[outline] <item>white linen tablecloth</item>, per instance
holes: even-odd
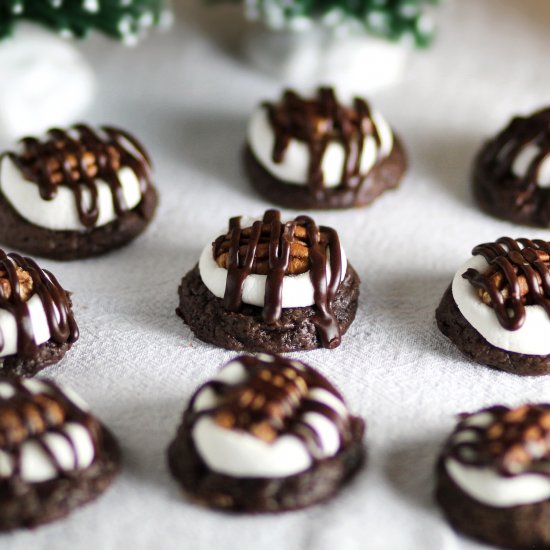
[[[442,10],[439,38],[432,50],[415,55],[401,84],[371,98],[400,133],[409,152],[411,169],[401,188],[384,196],[368,209],[316,214],[317,219],[338,229],[349,258],[362,278],[359,315],[338,349],[294,354],[320,369],[343,391],[352,410],[368,419],[369,463],[352,484],[326,505],[276,516],[242,517],[212,512],[187,502],[167,471],[164,451],[176,431],[184,405],[194,390],[235,354],[199,342],[175,314],[180,277],[195,265],[202,246],[236,214],[261,214],[268,204],[251,191],[242,170],[239,157],[249,113],[259,100],[277,97],[282,83],[253,70],[222,47],[239,36],[239,8],[217,8],[207,13],[197,6],[177,5],[178,19],[170,33],[155,33],[135,49],[124,49],[96,36],[81,46],[100,77],[98,98],[87,120],[122,125],[138,135],[152,152],[161,202],[156,218],[145,234],[130,246],[101,258],[64,264],[43,260],[73,294],[82,337],[63,361],[45,373],[77,390],[118,437],[124,452],[123,472],[106,494],[66,519],[40,529],[0,537],[0,548],[33,550],[78,549],[109,549],[402,550],[471,550],[481,547],[453,533],[432,501],[433,468],[438,449],[454,424],[454,414],[493,404],[550,400],[550,378],[519,378],[470,363],[436,330],[434,311],[454,272],[475,245],[504,235],[550,237],[550,231],[536,231],[488,218],[474,206],[469,187],[470,161],[482,142],[517,113],[528,113],[548,103],[550,86],[548,66],[550,6],[546,0],[455,0]]]

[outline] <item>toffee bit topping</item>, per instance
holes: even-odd
[[[312,219],[306,216],[300,216],[290,222],[282,223],[279,210],[267,210],[261,220],[256,221],[251,227],[241,228],[240,218],[231,218],[228,233],[219,237],[213,244],[213,256],[220,267],[226,268],[228,272],[223,306],[229,311],[237,311],[241,308],[244,283],[247,277],[253,273],[266,275],[265,299],[262,314],[264,321],[273,325],[281,318],[283,282],[285,275],[295,275],[309,271],[314,293],[317,314],[314,318],[323,346],[331,349],[340,344],[340,329],[331,304],[343,277],[341,250],[337,233],[329,227],[318,227]],[[327,277],[327,264],[330,264],[330,278]]]
[[[270,443],[280,436],[286,434],[293,434],[303,440],[313,452],[319,445],[319,438],[314,429],[308,425],[303,416],[309,412],[315,412],[324,416],[336,425],[343,445],[351,438],[348,416],[343,417],[329,406],[308,397],[311,390],[315,388],[322,388],[342,401],[341,396],[326,379],[305,364],[289,360],[277,355],[264,357],[243,356],[234,360],[243,366],[247,374],[246,381],[234,385],[214,380],[203,386],[195,396],[207,386],[217,394],[218,402],[214,408],[196,412],[191,420],[192,424],[204,416],[211,416],[220,427],[245,431],[266,442]],[[193,411],[193,402],[188,409]]]
[[[150,160],[142,145],[133,137],[124,131],[109,127],[102,127],[100,133],[85,125],[81,124],[69,130],[51,129],[43,141],[30,136],[21,140],[22,149],[20,153],[10,152],[8,154],[27,180],[34,182],[38,185],[41,197],[45,200],[51,200],[57,195],[58,187],[62,185],[70,188],[73,192],[81,223],[86,227],[93,227],[99,218],[98,187],[97,180],[101,180],[109,186],[112,196],[116,214],[120,216],[128,210],[118,172],[126,167],[131,169],[139,180],[142,196],[151,184]]]
[[[449,456],[467,465],[493,468],[503,475],[510,476],[526,473],[537,473],[550,476],[550,404],[539,404],[537,405],[525,405],[512,409],[502,406],[495,406],[471,415],[462,415],[462,419],[448,442],[445,453]],[[477,424],[473,421],[476,416],[488,413],[493,417],[489,423]],[[461,439],[460,434],[469,433],[471,437]]]
[[[525,307],[531,305],[541,305],[550,318],[550,243],[541,240],[515,239],[504,237],[495,242],[479,245],[473,249],[472,254],[483,256],[490,265],[484,273],[470,267],[462,276],[470,282],[477,290],[480,300],[494,309],[500,323],[506,330],[518,330],[524,324],[526,315]]]
[[[265,103],[270,121],[275,133],[275,140],[272,156],[274,162],[281,163],[292,138],[306,143],[310,156],[308,183],[311,189],[318,192],[323,188],[323,177],[322,164],[326,149],[331,141],[338,141],[344,146],[345,158],[342,176],[342,187],[355,188],[360,184],[364,176],[360,173],[362,153],[366,137],[372,136],[380,146],[380,137],[372,117],[370,107],[363,99],[355,98],[352,108],[340,105],[332,88],[324,87],[319,89],[316,99],[304,99],[291,90],[285,91],[281,102],[275,104]]]

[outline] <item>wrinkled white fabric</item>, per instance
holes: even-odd
[[[239,35],[240,6],[213,9],[181,6],[178,22],[170,33],[153,35],[136,49],[126,50],[97,37],[82,45],[100,80],[98,102],[87,120],[127,126],[151,150],[161,197],[158,215],[146,233],[126,248],[96,259],[64,264],[44,262],[72,292],[82,337],[61,364],[44,372],[76,389],[119,438],[125,455],[122,473],[109,492],[69,518],[38,530],[2,536],[3,545],[13,550],[67,548],[114,550],[130,546],[135,550],[191,548],[225,550],[467,550],[483,548],[453,533],[432,499],[434,463],[440,447],[454,426],[456,412],[473,411],[500,401],[507,404],[550,400],[550,378],[519,378],[468,362],[437,330],[433,313],[459,265],[475,245],[505,235],[550,238],[550,232],[522,228],[488,217],[475,207],[469,188],[470,163],[482,141],[504,126],[514,113],[529,113],[547,104],[550,81],[547,66],[549,10],[547,0],[452,0],[442,10],[440,37],[432,50],[415,55],[400,86],[369,98],[391,122],[407,147],[412,168],[400,189],[384,194],[369,208],[337,212],[314,212],[317,221],[338,229],[349,260],[362,278],[358,316],[338,349],[293,354],[321,370],[343,393],[352,412],[366,416],[369,459],[366,469],[332,501],[305,511],[272,516],[242,517],[211,512],[184,499],[166,468],[165,450],[174,435],[189,396],[235,354],[199,342],[175,315],[179,278],[196,264],[206,240],[236,214],[260,214],[270,205],[252,192],[239,161],[249,115],[260,100],[276,97],[282,85],[240,63],[207,34],[215,26],[225,37]]]

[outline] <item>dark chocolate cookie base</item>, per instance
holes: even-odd
[[[77,231],[61,231],[47,229],[30,223],[18,214],[0,191],[0,241],[4,244],[29,254],[50,258],[56,260],[73,260],[96,256],[123,246],[143,232],[154,215],[158,200],[155,188],[150,187],[143,196],[142,201],[138,207],[129,211],[117,219],[103,226],[89,230]]]
[[[43,369],[59,362],[64,356],[67,351],[71,349],[73,342],[66,342],[62,344],[58,344],[50,340],[39,346],[36,353],[31,357],[22,357],[16,354],[0,358],[0,378],[12,378],[21,377],[26,378],[34,376]],[[70,293],[67,293],[69,306],[72,308],[72,302],[70,297]]]
[[[292,209],[337,209],[366,206],[372,202],[385,191],[398,186],[405,172],[407,165],[405,153],[400,141],[395,136],[394,147],[389,157],[383,160],[374,167],[358,188],[351,190],[347,190],[340,187],[334,188],[327,188],[317,194],[312,194],[307,186],[289,184],[275,177],[260,164],[247,144],[244,150],[244,165],[249,179],[253,187],[270,202]]]
[[[511,175],[505,178],[495,175],[493,167],[497,161],[489,157],[494,148],[493,142],[489,142],[482,149],[474,162],[472,181],[474,197],[483,211],[497,218],[528,226],[545,228],[550,227],[550,189],[546,189],[533,185],[527,188]]]
[[[117,441],[107,428],[103,427],[102,432],[102,451],[99,456],[89,468],[60,478],[38,483],[19,483],[4,481],[0,481],[0,531],[8,531],[18,528],[31,528],[57,520],[68,515],[74,509],[94,499],[106,490],[119,470],[120,458],[120,451]]]
[[[38,351],[32,358],[22,358],[17,355],[11,355],[4,358],[0,358],[0,378],[32,377],[43,369],[60,361],[68,350],[72,347],[72,343],[65,343],[60,345],[50,341],[38,346]]]
[[[550,373],[550,356],[527,355],[508,351],[498,348],[489,343],[465,318],[460,311],[452,295],[451,285],[444,294],[440,304],[436,311],[436,318],[439,329],[446,336],[469,358],[477,362],[493,368],[524,376],[537,376]]]
[[[363,419],[352,417],[352,442],[333,457],[321,460],[307,471],[284,478],[236,478],[211,471],[197,452],[188,431],[185,418],[168,450],[168,463],[173,476],[179,481],[183,488],[195,502],[208,507],[237,512],[256,513],[273,513],[304,508],[331,498],[358,471],[365,461],[366,452],[363,440],[364,428]]]
[[[474,499],[464,492],[449,476],[440,459],[437,469],[436,499],[454,529],[470,537],[495,546],[519,550],[550,550],[550,499],[538,503],[509,507],[493,507],[482,503]]]
[[[323,346],[313,320],[317,312],[314,306],[284,309],[280,319],[275,325],[268,325],[262,319],[262,308],[244,304],[239,312],[228,312],[223,305],[223,301],[212,294],[202,281],[198,265],[184,277],[178,290],[180,301],[177,313],[191,329],[199,339],[223,348],[240,351],[281,353],[285,352],[316,349]],[[332,307],[337,319],[342,336],[355,318],[358,303],[359,289],[359,277],[353,268],[348,264],[347,273],[332,303]]]

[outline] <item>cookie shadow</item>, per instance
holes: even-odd
[[[433,438],[415,440],[392,449],[387,454],[383,473],[391,486],[406,500],[416,507],[432,511],[436,509],[434,497],[436,462],[441,448],[443,439],[439,439]]]
[[[160,336],[167,344],[182,345],[188,338],[187,330],[175,312],[178,305],[178,287],[183,276],[194,267],[200,255],[201,249],[190,242],[175,243],[152,234],[114,253],[99,257],[87,263],[85,273],[70,273],[67,287],[74,291],[73,301],[77,318],[86,320],[80,323],[82,345],[100,338],[105,326],[111,326],[120,339],[126,332],[143,333],[144,338]],[[78,290],[85,288],[84,294]],[[119,276],[110,276],[113,272]]]
[[[472,192],[472,174],[475,157],[485,141],[488,137],[480,134],[461,134],[457,132],[450,132],[443,135],[427,135],[417,141],[415,145],[415,155],[421,169],[447,193],[467,207],[472,208],[476,206]]]
[[[168,185],[184,184],[186,192],[203,195],[204,186],[208,185],[210,193],[216,186],[224,191],[233,190],[239,194],[250,193],[249,184],[245,179],[241,161],[242,151],[246,137],[247,115],[215,111],[201,112],[197,110],[191,111],[168,105],[162,108],[141,116],[145,118],[144,123],[148,125],[152,154],[169,161],[175,166],[182,165],[189,171],[199,173],[194,177],[190,177],[188,181],[182,182],[169,181]],[[144,106],[135,105],[136,111],[147,112]]]
[[[183,120],[181,130],[182,135],[181,142],[180,158],[188,165],[210,176],[224,185],[240,193],[250,193],[249,183],[245,181],[244,171],[242,167],[242,152],[246,138],[247,116],[244,112],[242,115],[220,112],[206,112],[202,113],[194,112]]]
[[[193,268],[197,262],[201,252],[201,248],[184,243],[180,246],[155,239],[142,244],[139,255],[129,254],[127,258],[120,261],[129,274],[135,273],[137,278],[135,283],[129,289],[122,286],[116,290],[121,294],[127,296],[120,308],[119,313],[132,320],[142,330],[164,337],[169,336],[176,341],[188,340],[191,332],[183,325],[182,320],[177,316],[175,311],[179,303],[178,288],[184,275]],[[150,286],[138,294],[135,289],[142,287],[140,281],[151,281]],[[148,258],[146,262],[142,261],[144,257]],[[169,257],[173,261],[166,261]]]
[[[109,407],[108,424],[117,437],[121,446],[123,466],[122,473],[133,482],[138,482],[141,487],[145,487],[156,492],[165,493],[171,500],[183,501],[177,482],[172,478],[167,461],[167,449],[174,438],[181,419],[183,410],[191,394],[184,390],[180,398],[147,399],[135,400],[130,403],[114,403]]]
[[[443,295],[451,280],[452,275],[447,271],[425,273],[387,273],[382,280],[374,281],[365,288],[361,288],[361,306],[367,309],[369,303],[376,305],[376,311],[383,311],[380,319],[394,329],[415,330],[423,331],[430,327],[435,318],[435,311]]]
[[[249,190],[242,167],[241,156],[246,137],[248,114],[244,109],[242,113],[233,113],[212,109],[207,110],[197,106],[180,104],[173,101],[158,102],[153,110],[146,98],[140,99],[127,98],[112,118],[112,124],[132,129],[132,120],[140,120],[140,127],[148,129],[142,140],[153,160],[156,184],[161,192],[160,201],[162,207],[163,187],[168,186],[182,190],[187,194],[199,193],[203,195],[205,183],[210,187],[218,185],[235,189],[239,191]],[[182,166],[188,170],[199,174],[182,174],[186,177],[183,181],[181,171],[174,168]],[[104,116],[99,113],[98,118]]]

